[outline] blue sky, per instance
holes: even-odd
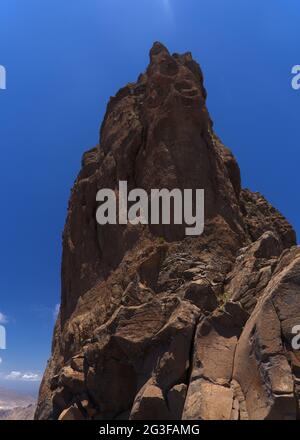
[[[79,168],[82,153],[98,142],[98,131],[109,97],[128,82],[134,81],[147,65],[149,48],[155,40],[162,41],[173,52],[192,51],[195,59],[201,64],[208,93],[208,106],[218,134],[235,154],[241,167],[244,186],[263,193],[293,224],[300,235],[299,202],[300,92],[291,88],[291,67],[300,63],[299,40],[300,5],[298,0],[129,0],[0,0],[0,64],[7,69],[7,91],[0,90],[0,139],[1,153],[0,170],[1,180],[0,195],[2,206],[0,220],[0,311],[7,330],[7,350],[0,350],[0,382],[10,386],[32,389],[39,384],[35,380],[42,372],[49,356],[55,309],[60,297],[61,232],[64,224],[69,193]]]

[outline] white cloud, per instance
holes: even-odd
[[[2,358],[0,356],[0,366],[2,362]]]
[[[58,316],[60,309],[60,304],[56,304],[54,309],[53,312],[53,316],[54,320],[56,320]]]
[[[11,372],[7,375],[6,376],[5,378],[8,380],[17,380],[21,378],[22,374],[22,373],[17,371],[13,371]]]
[[[40,374],[36,373],[29,372],[23,373],[19,371],[12,371],[7,375],[5,377],[6,380],[17,381],[39,381],[42,379],[41,378]]]
[[[25,373],[24,375],[23,373],[22,380],[29,381],[39,381],[41,378],[39,374],[35,373]]]
[[[0,312],[0,324],[6,324],[8,322],[8,318],[4,314]]]

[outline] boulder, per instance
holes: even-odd
[[[58,420],[67,421],[85,420],[85,419],[79,409],[74,406],[71,406],[63,411],[60,415],[58,419]]]

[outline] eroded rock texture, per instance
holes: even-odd
[[[214,133],[212,123],[205,103],[206,97],[201,70],[190,54],[171,55],[163,45],[155,43],[150,53],[150,65],[134,84],[129,84],[110,100],[102,127],[99,146],[83,155],[82,167],[72,191],[63,238],[62,289],[61,311],[55,327],[51,357],[41,386],[36,418],[42,419],[246,419],[299,419],[300,385],[300,354],[291,347],[293,326],[300,325],[300,249],[296,247],[295,233],[286,220],[259,194],[241,189],[240,172],[234,157]],[[112,188],[117,195],[119,180],[127,180],[130,188],[142,188],[148,191],[152,188],[205,188],[205,232],[202,236],[186,238],[182,226],[99,226],[96,222],[96,192],[102,188]]]

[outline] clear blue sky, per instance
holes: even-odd
[[[208,93],[208,105],[218,134],[233,151],[241,166],[244,186],[260,191],[287,216],[300,234],[299,204],[300,114],[300,92],[291,88],[291,67],[300,63],[299,39],[300,7],[298,0],[36,0],[0,0],[0,64],[7,68],[7,91],[0,91],[1,199],[0,234],[0,312],[7,316],[7,351],[1,350],[0,380],[15,386],[24,386],[22,374],[42,372],[49,355],[55,305],[59,302],[60,285],[61,234],[64,224],[69,193],[79,167],[82,153],[97,144],[99,127],[109,97],[128,82],[134,81],[147,65],[149,48],[155,40],[160,40],[173,52],[191,51],[203,69]],[[12,371],[21,372],[17,380],[9,381],[4,377]]]

